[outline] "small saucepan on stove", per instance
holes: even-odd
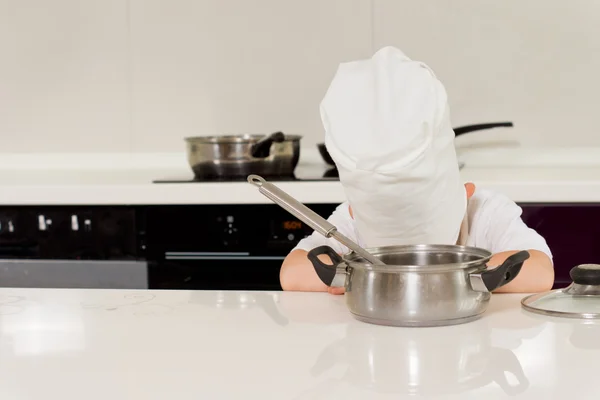
[[[496,122],[494,123],[488,123],[467,125],[458,127],[453,129],[456,137],[462,135],[475,131],[491,129],[501,127],[512,127],[515,125],[511,122]],[[318,143],[317,147],[321,156],[326,163],[331,166],[336,166],[324,143]]]
[[[390,246],[364,249],[337,231],[336,227],[273,184],[256,175],[250,175],[248,181],[259,188],[259,192],[298,218],[324,236],[336,239],[351,249],[350,253],[340,256],[330,246],[321,246],[309,251],[308,257],[320,279],[329,287],[344,287],[347,308],[356,319],[372,324],[396,326],[438,326],[459,324],[479,319],[487,308],[492,291],[511,282],[519,273],[523,264],[530,256],[527,251],[518,252],[507,258],[499,267],[487,268],[492,253],[484,249],[455,245],[414,245]],[[334,264],[326,264],[320,256],[327,256]]]
[[[245,178],[250,174],[260,174],[266,176],[292,176],[300,158],[300,141],[303,136],[295,135],[287,135],[281,132],[276,132],[269,135],[250,135],[199,136],[185,138],[188,162],[194,174],[196,179],[228,179]]]

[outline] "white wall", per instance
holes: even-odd
[[[303,134],[306,146],[323,140],[318,105],[339,62],[369,56],[376,48],[391,44],[402,48],[410,57],[423,60],[433,68],[449,90],[454,125],[503,120],[515,121],[515,129],[491,131],[465,140],[484,140],[501,137],[516,138],[523,143],[600,145],[597,119],[600,88],[600,3],[596,0],[573,0],[569,2],[549,2],[542,0],[462,0],[458,2],[403,0],[0,0],[0,151],[182,151],[184,135],[282,131]]]

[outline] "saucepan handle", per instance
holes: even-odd
[[[530,256],[529,251],[520,251],[510,256],[499,266],[493,269],[487,270],[481,273],[475,273],[469,275],[470,282],[473,290],[480,292],[490,292],[507,284],[513,280],[519,273],[524,263]]]
[[[346,270],[346,265],[342,258],[330,246],[324,245],[315,248],[309,251],[307,257],[312,264],[317,274],[322,282],[331,287],[343,287],[345,282]],[[334,264],[327,264],[319,259],[319,255],[327,255]]]
[[[286,139],[285,135],[281,132],[275,132],[263,138],[257,142],[251,147],[250,152],[253,158],[267,158],[270,154],[270,150],[271,146],[274,142],[281,143]]]
[[[276,186],[271,183],[265,181],[262,177],[253,174],[248,176],[248,182],[258,187],[260,192],[264,195],[309,226],[322,235],[328,238],[332,237],[366,260],[375,265],[381,265],[384,263],[337,230],[335,226]]]

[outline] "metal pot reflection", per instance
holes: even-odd
[[[442,330],[434,328],[425,328],[416,334],[414,330],[393,328],[363,324],[353,322],[348,324],[346,337],[327,346],[320,355],[311,370],[314,377],[339,364],[344,364],[348,367],[342,379],[351,385],[381,393],[402,393],[414,395],[426,395],[459,393],[485,386],[494,381],[505,394],[514,395],[524,392],[529,387],[529,382],[518,359],[511,350],[492,346],[490,342],[491,330],[483,320],[471,324],[446,327]],[[507,378],[507,373],[512,375],[517,384],[511,385]]]

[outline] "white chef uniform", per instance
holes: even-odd
[[[454,133],[451,127],[446,93],[442,84],[425,64],[410,59],[398,49],[385,46],[369,59],[345,63],[340,65],[321,104],[321,114],[326,134],[325,143],[337,166],[347,199],[352,206],[356,226],[366,247],[405,244],[456,244],[467,205],[466,192],[460,177],[454,144]]]
[[[468,202],[468,233],[465,237],[464,245],[482,248],[494,253],[521,250],[535,250],[545,253],[552,259],[552,254],[544,238],[524,223],[521,217],[522,209],[506,196],[489,190],[477,188],[474,195]],[[327,219],[342,233],[360,245],[366,246],[348,210],[349,202],[343,202]],[[299,249],[307,251],[322,245],[327,245],[331,247],[340,255],[349,252],[348,248],[332,238],[326,238],[317,232],[313,233],[300,241],[294,249]]]
[[[369,59],[341,64],[321,105],[321,114],[326,133],[325,143],[340,172],[340,179],[348,200],[340,205],[328,219],[339,231],[364,247],[387,245],[436,243],[461,244],[483,248],[494,253],[517,250],[537,250],[553,257],[544,238],[524,223],[521,218],[521,208],[507,197],[487,190],[477,189],[467,205],[465,188],[460,179],[454,146],[454,133],[451,128],[446,92],[431,70],[424,64],[410,59],[398,49],[386,46]],[[295,249],[309,250],[326,243],[342,255],[350,250],[335,240],[315,232],[299,242]],[[349,215],[348,205],[352,205],[354,219]]]

